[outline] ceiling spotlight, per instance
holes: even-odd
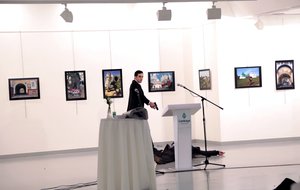
[[[255,25],[258,30],[262,30],[264,28],[264,24],[259,17],[257,21],[255,24]]]
[[[221,19],[221,8],[216,8],[215,3],[215,1],[213,1],[213,3],[212,8],[208,9],[207,10],[207,18],[210,19]]]
[[[73,15],[71,11],[69,11],[68,7],[67,9],[67,4],[63,4],[65,5],[65,9],[60,15],[65,21],[66,22],[70,22],[70,24],[73,20]]]
[[[158,21],[170,21],[172,16],[172,11],[167,9],[166,10],[165,3],[164,1],[163,4],[162,10],[158,10],[157,13]]]

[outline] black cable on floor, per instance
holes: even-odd
[[[162,175],[166,173],[162,171],[161,171],[156,171],[156,174],[161,174]]]
[[[282,167],[291,166],[295,166],[300,165],[300,163],[296,163],[292,164],[282,164],[266,165],[262,165],[246,166],[236,166],[223,168],[226,169],[241,169],[254,168],[269,167]]]
[[[97,181],[92,181],[94,182],[81,183],[70,185],[62,185],[54,187],[40,189],[43,190],[69,190],[85,187],[90,186],[97,185]]]
[[[97,181],[92,181],[94,182],[81,183],[70,185],[62,185],[54,187],[40,189],[43,190],[70,190],[85,187],[90,186],[97,185]],[[271,167],[278,167],[293,166],[300,165],[300,163],[296,163],[294,164],[286,164],[268,165],[263,165],[245,166],[238,166],[222,168],[216,168],[207,169],[205,170],[210,170],[227,169],[245,169],[252,168]],[[194,168],[196,169],[180,170],[166,171],[162,171],[156,170],[156,174],[160,174],[163,175],[169,173],[188,172],[204,170],[205,169],[198,168]]]
[[[97,181],[92,181],[94,182],[81,183],[70,185],[61,185],[53,187],[47,188],[43,188],[39,190],[69,190],[76,189],[89,186],[97,185]],[[165,172],[160,171],[156,171],[156,174],[161,174],[162,176]]]
[[[246,169],[253,168],[270,167],[278,167],[295,166],[300,165],[300,163],[297,163],[293,164],[284,164],[268,165],[262,165],[246,166],[237,166],[221,168],[209,168],[211,169],[207,168],[206,170],[212,170],[229,169]],[[179,170],[163,171],[156,171],[156,173],[164,174],[171,173],[187,172],[198,171],[204,170],[205,169],[197,168],[193,168],[195,169]]]

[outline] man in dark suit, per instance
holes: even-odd
[[[156,107],[155,103],[150,101],[145,97],[144,93],[140,84],[142,82],[143,78],[143,73],[141,70],[137,70],[134,74],[134,79],[131,84],[130,87],[129,98],[127,110],[128,111],[135,108],[140,107],[144,107],[144,104],[148,105],[152,108],[155,109]]]
[[[139,107],[144,107],[144,104],[148,105],[152,108],[154,109],[156,108],[156,104],[155,103],[148,100],[149,99],[145,97],[144,93],[140,84],[142,82],[143,78],[143,73],[141,70],[137,70],[134,74],[134,79],[131,84],[130,87],[129,97],[127,111]],[[154,146],[153,141],[152,143],[153,152],[154,154],[154,159],[157,163],[160,158],[161,151],[157,150]]]

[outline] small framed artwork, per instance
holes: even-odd
[[[102,70],[103,92],[103,97],[106,98],[108,97],[113,98],[119,98],[123,97],[122,74],[122,69],[105,69],[107,70]]]
[[[67,101],[78,100],[85,100],[87,99],[86,90],[86,80],[85,71],[65,71],[65,83],[66,95],[66,99]]]
[[[233,70],[235,70],[235,88],[244,88],[261,87],[262,85],[262,79],[261,70],[261,66],[252,66],[250,67],[237,67]]]
[[[199,70],[199,78],[200,90],[207,90],[211,89],[211,78],[210,69],[202,69],[204,70]]]
[[[34,99],[40,99],[40,95],[39,78],[10,78],[12,79],[8,79],[9,87],[9,99],[11,100],[15,100]]]
[[[148,72],[148,84],[149,92],[156,92],[171,91],[175,91],[175,75],[174,71],[164,71],[162,72]]]
[[[275,70],[276,84],[276,88],[277,90],[288,89],[293,89],[295,88],[294,83],[294,60],[282,60],[280,61],[275,61]]]

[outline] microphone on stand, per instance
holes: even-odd
[[[177,83],[177,86],[179,86],[183,88],[184,88],[186,87],[181,84]]]

